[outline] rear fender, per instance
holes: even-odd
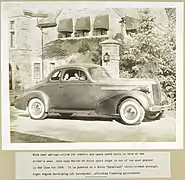
[[[118,108],[121,103],[122,102],[126,99],[128,98],[132,98],[138,101],[145,110],[149,110],[150,105],[151,107],[151,102],[147,95],[143,92],[139,91],[128,91],[120,93],[119,93],[115,95],[102,100],[98,102],[96,110],[96,113],[105,114],[118,114]]]
[[[35,91],[37,90],[33,91],[25,92],[23,95],[19,96],[16,100],[15,98],[15,103],[14,103],[16,108],[23,110],[27,110],[26,109],[30,100],[34,98],[39,98],[42,102],[43,100],[43,102],[45,106],[45,112],[48,112],[50,108],[50,102],[49,98],[45,93],[41,91]]]

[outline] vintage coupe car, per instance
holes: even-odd
[[[160,82],[149,79],[113,79],[104,67],[93,64],[68,64],[55,68],[48,76],[45,80],[35,85],[35,86],[24,91],[24,93],[16,98],[14,104],[16,108],[23,110],[27,110],[31,119],[41,120],[47,117],[48,113],[58,113],[62,115],[71,115],[74,113],[88,111],[97,113],[95,114],[106,115],[116,117],[120,117],[120,121],[125,124],[130,125],[139,124],[146,118],[153,120],[161,117],[165,109],[169,106],[167,103],[167,99],[164,93],[160,89]]]

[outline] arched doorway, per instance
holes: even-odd
[[[10,63],[9,64],[9,90],[12,90],[12,67]]]

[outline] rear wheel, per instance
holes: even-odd
[[[125,100],[120,104],[119,109],[119,114],[121,118],[121,122],[128,125],[133,125],[140,124],[143,120],[145,116],[145,111],[144,109],[137,100],[130,98],[129,98]]]
[[[30,100],[28,104],[28,111],[30,118],[37,120],[41,120],[45,118],[46,118],[47,114],[45,111],[45,106],[43,102],[39,99],[38,98],[34,98]]]

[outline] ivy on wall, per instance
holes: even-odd
[[[72,55],[74,53],[80,53],[84,54],[88,52],[89,52],[95,55],[96,53],[96,56],[91,60],[96,63],[98,63],[99,62],[101,57],[97,52],[100,52],[101,47],[99,45],[100,42],[105,40],[106,39],[108,38],[104,37],[92,37],[92,38],[66,39],[58,39],[47,44],[44,47],[43,53],[44,59],[50,58],[54,58],[58,59],[63,58],[63,57]]]

